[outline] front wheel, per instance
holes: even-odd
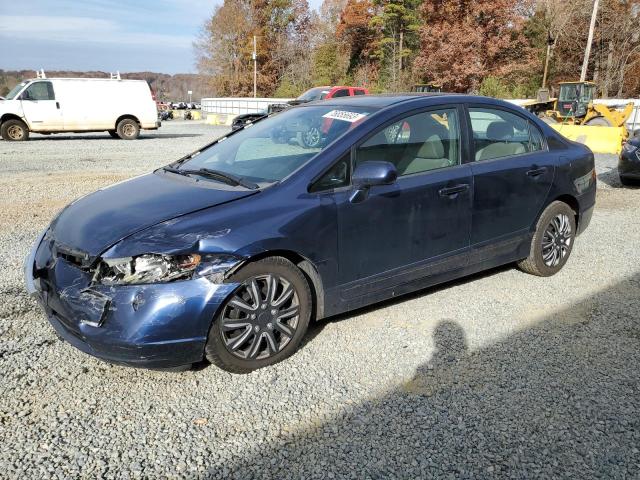
[[[209,336],[205,349],[206,358],[212,363],[223,369],[233,373],[246,373],[282,361],[296,351],[307,329],[310,319],[312,302],[310,289],[305,277],[295,265],[281,257],[270,257],[247,265],[231,277],[229,281],[240,283],[238,287],[221,308],[210,329]]]
[[[24,141],[28,140],[29,136],[29,130],[27,126],[23,121],[16,119],[11,119],[2,123],[2,125],[0,129],[0,133],[3,139],[7,141]]]
[[[570,256],[575,238],[576,228],[575,213],[566,203],[559,201],[554,201],[545,209],[537,223],[536,228],[531,244],[529,256],[517,264],[524,272],[539,276],[550,276],[560,271]]]
[[[126,118],[117,123],[117,133],[120,138],[126,140],[132,140],[138,138],[140,130],[140,128],[136,120],[130,118]]]

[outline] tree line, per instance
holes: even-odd
[[[306,0],[224,0],[212,13],[194,44],[198,69],[210,91],[217,96],[250,96],[253,92],[253,37],[257,42],[257,88],[259,96],[293,97],[312,86],[345,84],[364,86],[375,92],[408,91],[414,84],[432,84],[452,92],[470,92],[506,98],[533,97],[542,83],[546,55],[549,51],[547,84],[556,87],[559,82],[579,79],[594,0],[325,0],[318,11],[310,10]],[[640,0],[601,0],[598,12],[587,78],[596,82],[602,97],[640,97]]]

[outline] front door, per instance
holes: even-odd
[[[63,130],[63,118],[60,104],[56,99],[52,82],[48,81],[36,81],[24,90],[20,97],[23,113],[32,131],[59,131]]]
[[[517,248],[520,241],[526,240],[549,192],[554,178],[555,156],[547,151],[542,134],[534,124],[524,117],[502,109],[470,106],[468,111],[474,139],[475,160],[472,164],[474,184],[474,201],[471,240],[471,245],[477,249],[489,248],[498,255],[501,243],[506,250]]]
[[[371,136],[355,150],[354,167],[366,161],[387,161],[396,165],[399,179],[392,185],[371,187],[367,199],[355,203],[350,199],[352,189],[335,193],[338,220],[339,278],[343,299],[352,299],[436,273],[451,266],[448,262],[453,258],[458,264],[463,263],[469,244],[471,213],[472,180],[471,167],[461,162],[461,133],[459,108],[452,106],[408,116],[382,128]]]

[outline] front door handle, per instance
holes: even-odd
[[[453,186],[440,189],[438,193],[441,197],[445,197],[454,198],[460,193],[467,191],[469,188],[469,184],[461,184]]]
[[[527,176],[534,177],[534,178],[544,174],[547,170],[547,168],[545,167],[535,168],[535,167],[526,172]]]
[[[57,100],[56,102],[56,108],[59,109],[60,109],[60,104]]]

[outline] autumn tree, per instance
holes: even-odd
[[[524,59],[528,57],[528,46],[522,31],[524,19],[521,15],[518,3],[511,0],[464,0],[452,2],[445,0],[425,0],[421,8],[420,51],[415,61],[414,72],[421,81],[439,83],[447,90],[464,92],[477,89],[484,77],[491,75],[503,76],[508,73]]]
[[[370,0],[348,0],[341,13],[339,22],[336,29],[336,35],[348,57],[348,64],[347,73],[359,84],[369,85],[377,76],[377,66],[372,63],[373,44],[375,39],[375,33],[370,24],[373,17],[373,5]]]
[[[251,40],[254,27],[252,19],[252,6],[249,0],[224,0],[222,4],[216,7],[211,18],[206,22],[199,37],[194,44],[197,58],[197,66],[199,73],[207,76],[210,80],[210,86],[217,95],[225,95],[238,96],[247,95],[252,91],[251,56],[252,47]]]

